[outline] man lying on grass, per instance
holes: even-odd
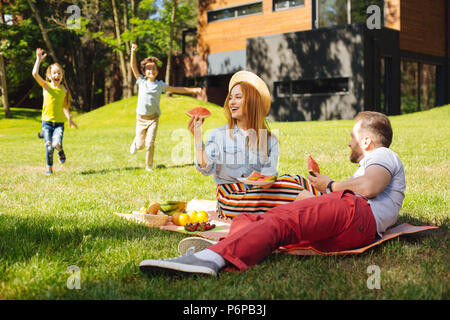
[[[147,274],[156,271],[174,271],[184,273],[205,274],[216,275],[228,263],[242,271],[260,262],[279,247],[294,244],[313,247],[321,251],[341,251],[365,246],[375,241],[377,237],[396,222],[404,198],[405,178],[403,166],[397,154],[389,149],[392,139],[392,129],[389,119],[381,113],[367,111],[359,113],[356,117],[349,144],[351,150],[350,161],[361,165],[349,180],[341,182],[334,181],[327,176],[315,172],[316,176],[308,175],[311,184],[324,194],[320,196],[315,196],[307,191],[302,191],[294,202],[270,209],[265,214],[255,214],[243,213],[233,220],[228,236],[216,242],[197,237],[182,239],[178,249],[183,256],[165,260],[145,260],[140,263],[140,269]]]

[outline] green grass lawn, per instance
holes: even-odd
[[[54,175],[45,177],[45,151],[42,140],[36,137],[40,127],[40,113],[32,110],[13,109],[14,119],[6,119],[0,114],[0,299],[449,299],[450,267],[448,246],[450,145],[450,105],[424,112],[391,117],[394,133],[392,148],[404,161],[407,183],[406,196],[398,223],[408,222],[419,225],[438,225],[440,229],[394,239],[357,256],[326,256],[300,257],[282,254],[273,254],[260,264],[243,273],[222,272],[218,279],[210,278],[160,276],[151,278],[139,271],[138,264],[145,259],[177,256],[177,245],[184,235],[141,226],[117,217],[113,212],[129,212],[153,200],[168,200],[215,199],[215,188],[212,177],[205,177],[197,172],[193,164],[192,139],[186,128],[188,119],[183,112],[199,105],[209,107],[213,114],[205,123],[205,131],[224,124],[223,108],[187,97],[175,96],[171,98],[162,97],[162,110],[155,154],[157,169],[150,173],[144,170],[144,151],[132,156],[128,151],[134,136],[136,96],[75,117],[79,130],[65,128],[64,140],[67,162],[62,167],[55,158]],[[279,173],[306,174],[307,157],[310,153],[318,162],[323,172],[338,180],[348,178],[357,168],[348,161],[349,151],[348,144],[353,121],[270,123],[271,128],[280,138]],[[381,289],[367,289],[367,268],[371,265],[380,266]],[[70,290],[67,286],[69,267],[74,265],[80,268],[80,290]]]

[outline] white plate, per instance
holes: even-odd
[[[245,184],[249,185],[264,186],[271,184],[272,184],[276,181],[263,181],[247,180],[247,178],[237,178],[238,181]]]

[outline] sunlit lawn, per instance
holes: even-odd
[[[300,257],[281,254],[273,254],[261,264],[243,273],[222,272],[218,279],[203,277],[201,281],[169,276],[149,277],[139,271],[138,265],[143,259],[172,257],[177,254],[176,248],[183,235],[135,224],[117,217],[113,212],[130,212],[151,200],[169,200],[214,199],[215,187],[211,177],[205,177],[196,171],[193,162],[191,137],[186,128],[188,119],[183,112],[199,105],[207,106],[214,114],[205,122],[205,132],[224,123],[223,108],[186,97],[162,98],[162,111],[155,155],[157,169],[150,173],[144,171],[144,152],[131,156],[128,151],[134,135],[136,96],[75,117],[79,130],[66,129],[63,141],[68,161],[62,167],[55,158],[55,173],[49,177],[45,176],[45,152],[42,140],[36,137],[40,127],[40,113],[32,110],[13,109],[14,119],[6,119],[0,114],[0,299],[449,299],[449,290],[448,217],[450,136],[449,131],[450,105],[420,113],[391,117],[394,133],[392,148],[404,162],[407,184],[406,196],[398,223],[406,222],[419,225],[438,225],[440,229],[394,239],[357,256],[321,257]],[[348,161],[349,150],[347,146],[353,121],[315,122],[269,123],[280,139],[279,173],[306,174],[306,159],[310,153],[319,163],[323,172],[337,179],[347,179],[357,167]],[[381,271],[381,290],[369,290],[366,284],[369,265],[378,265]],[[70,290],[66,284],[70,274],[65,271],[72,265],[80,267],[81,290]]]

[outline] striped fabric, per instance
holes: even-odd
[[[218,217],[224,219],[232,219],[241,213],[245,212],[261,214],[274,207],[294,201],[299,192],[305,189],[317,195],[322,194],[314,188],[305,178],[298,176],[283,175],[277,178],[270,188],[264,189],[258,186],[252,186],[241,183],[225,184],[218,184],[216,196],[218,205],[217,212]]]

